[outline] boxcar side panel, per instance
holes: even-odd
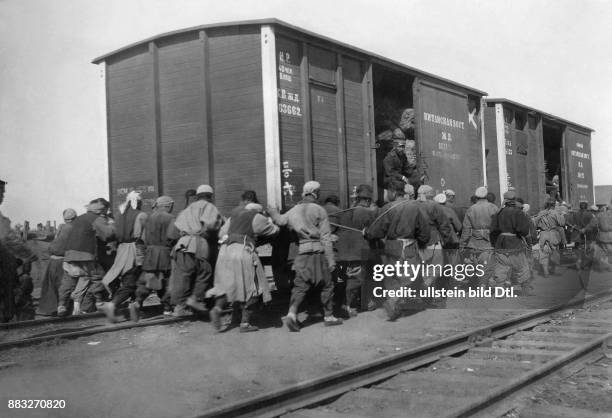
[[[485,122],[485,149],[487,178],[487,187],[489,191],[499,195],[500,184],[497,140],[496,113],[494,106],[487,106],[484,112]]]
[[[569,182],[569,200],[573,207],[577,207],[580,200],[587,200],[590,204],[594,203],[590,138],[590,134],[574,129],[568,126],[565,131],[565,144],[567,175]]]
[[[203,44],[195,32],[164,42],[158,44],[158,57],[160,100],[161,162],[163,193],[170,196],[177,202],[182,202],[185,191],[208,181],[208,164],[203,122],[204,99],[201,88],[203,75]]]
[[[345,121],[346,147],[348,190],[351,194],[359,184],[369,184],[371,180],[371,176],[367,168],[371,150],[364,154],[364,150],[370,148],[365,146],[369,139],[364,131],[364,109],[363,85],[365,74],[364,67],[360,61],[344,57],[343,62],[344,109]]]
[[[222,212],[226,213],[238,203],[242,191],[246,189],[255,190],[261,202],[266,202],[266,177],[263,104],[260,33],[258,28],[246,27],[236,27],[208,32],[209,43],[210,114],[214,164],[213,168],[216,192],[216,203]]]
[[[528,145],[528,167],[527,167],[529,191],[526,202],[530,204],[532,214],[536,213],[542,208],[543,195],[545,194],[544,183],[544,174],[543,140],[541,128],[541,118],[534,115],[528,115],[527,120],[526,130]]]
[[[304,150],[303,139],[304,123],[303,119],[307,116],[304,110],[303,83],[302,64],[303,56],[301,46],[299,42],[283,37],[277,36],[276,41],[278,76],[279,129],[281,154],[283,195],[283,203],[286,208],[290,208],[301,200],[300,191],[305,179],[304,166]]]
[[[417,143],[421,166],[426,177],[425,182],[434,188],[435,192],[439,193],[446,189],[453,189],[456,193],[456,203],[460,206],[468,206],[470,197],[477,184],[471,184],[472,173],[470,166],[470,141],[468,115],[468,104],[467,95],[425,81],[419,80],[416,87],[417,106],[415,118],[419,118]]]
[[[469,154],[470,174],[469,183],[477,187],[484,184],[482,152],[483,153],[482,147],[481,128],[482,130],[481,122],[482,110],[480,106],[480,98],[470,96],[468,100],[468,118],[467,131],[469,146]],[[468,198],[472,195],[473,190],[468,194]]]
[[[154,62],[153,53],[144,47],[119,56],[107,61],[107,82],[109,159],[113,164],[110,178],[111,200],[114,207],[123,201],[128,191],[136,189],[145,193],[146,206],[150,207],[151,199],[156,196],[156,174],[151,161],[157,157],[154,144],[155,130]]]
[[[311,85],[310,90],[310,99],[312,135],[313,163],[313,178],[321,184],[321,197],[324,199],[331,194],[338,195],[340,188],[339,182],[338,149],[336,101],[336,92],[328,88]]]

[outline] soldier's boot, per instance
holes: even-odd
[[[140,313],[141,305],[139,302],[135,301],[129,304],[128,308],[129,310],[130,320],[134,322],[138,322],[140,318]]]
[[[105,314],[107,318],[107,320],[111,323],[115,323],[119,321],[119,320],[115,315],[115,304],[112,302],[108,302],[103,305],[102,310]]]

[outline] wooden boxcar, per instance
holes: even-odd
[[[501,196],[510,187],[515,187],[518,195],[523,197],[533,208],[532,213],[542,208],[544,202],[552,188],[553,176],[557,175],[559,179],[559,191],[562,199],[577,207],[580,200],[587,200],[591,205],[594,198],[591,153],[591,129],[506,99],[486,99],[486,107],[484,114],[485,148],[488,189]]]
[[[242,190],[254,189],[263,203],[286,208],[299,201],[302,183],[313,178],[322,184],[322,196],[337,195],[346,206],[355,187],[363,183],[371,184],[381,194],[381,163],[386,148],[377,143],[376,136],[384,127],[384,121],[377,120],[376,106],[391,103],[414,111],[418,163],[428,183],[439,191],[450,188],[456,191],[459,204],[466,205],[474,189],[484,182],[484,152],[479,117],[483,92],[427,73],[273,19],[201,26],[155,36],[97,58],[92,62],[105,65],[110,196],[115,206],[130,189],[139,189],[150,199],[165,193],[180,202],[185,190],[206,182],[215,188],[217,205],[225,212],[237,204]]]

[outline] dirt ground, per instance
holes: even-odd
[[[508,311],[446,310],[425,311],[399,319],[396,323],[387,322],[382,311],[364,313],[338,327],[325,327],[319,322],[306,327],[299,333],[290,333],[284,328],[270,327],[255,333],[241,334],[236,328],[221,334],[215,333],[209,323],[196,321],[169,326],[154,327],[97,335],[60,344],[23,348],[0,353],[0,364],[7,366],[0,370],[0,416],[67,416],[72,417],[127,416],[170,417],[193,416],[207,409],[268,391],[413,347],[464,330],[487,324],[517,314]],[[6,409],[8,399],[66,399],[66,409],[51,411]]]
[[[281,312],[273,312],[267,316],[266,327],[255,333],[241,334],[236,327],[225,333],[216,333],[208,322],[197,321],[101,334],[79,339],[0,352],[0,416],[14,417],[47,416],[77,417],[132,416],[161,417],[178,417],[193,416],[229,402],[243,399],[404,350],[460,332],[524,313],[526,309],[460,309],[461,303],[449,301],[447,309],[431,309],[400,318],[397,322],[388,322],[382,310],[364,313],[337,327],[324,327],[321,322],[310,323],[299,333],[289,333],[280,320]],[[7,410],[8,399],[64,399],[67,407],[61,410]],[[591,280],[591,287],[605,286],[610,277],[598,275]],[[536,286],[560,292],[553,282],[536,282]]]

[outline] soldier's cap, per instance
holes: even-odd
[[[579,203],[587,203],[588,205],[588,200],[581,199],[583,200],[579,200]]]
[[[157,198],[155,202],[154,202],[152,206],[153,208],[158,207],[169,206],[173,204],[174,202],[171,197],[167,196],[164,195]]]
[[[475,196],[478,198],[482,199],[486,198],[488,191],[486,187],[482,186],[480,187],[478,187],[475,191]]]
[[[408,183],[404,185],[404,192],[405,194],[410,196],[414,196],[415,191],[413,186],[410,184]]]
[[[432,187],[428,185],[421,185],[418,190],[418,194],[421,195],[433,195],[434,191]]]
[[[516,193],[512,190],[508,190],[508,191],[504,193],[503,197],[505,200],[512,201],[516,199]]]
[[[406,139],[404,138],[400,138],[394,137],[392,140],[394,145],[403,146],[407,145],[406,144]]]
[[[196,194],[208,193],[213,194],[214,192],[213,188],[209,185],[204,184],[197,187]]]
[[[311,194],[320,189],[321,185],[316,181],[309,181],[304,184],[303,189],[302,196],[304,197],[307,195]]]
[[[71,208],[68,208],[64,210],[62,214],[64,220],[67,221],[76,218],[77,214],[75,210]]]
[[[451,189],[446,189],[448,190],[444,190],[444,194],[447,196],[454,196],[456,195],[454,191]]]
[[[438,203],[441,204],[442,204],[446,203],[447,199],[446,194],[442,193],[440,193],[435,196],[433,200]]]

